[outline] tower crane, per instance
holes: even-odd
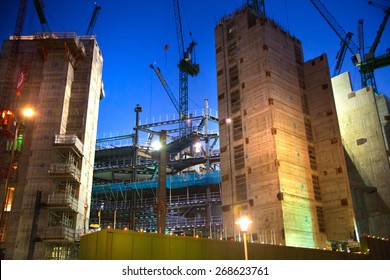
[[[200,70],[199,64],[193,63],[192,58],[193,53],[194,55],[194,47],[196,46],[196,42],[192,40],[189,45],[185,50],[182,30],[181,18],[180,11],[179,0],[173,0],[174,13],[175,19],[176,32],[178,44],[179,58],[179,62],[178,66],[179,70],[179,113],[182,120],[179,124],[180,132],[180,136],[187,136],[187,125],[185,121],[188,115],[188,75],[195,76],[199,74]]]
[[[19,44],[20,40],[18,40],[22,33],[27,7],[27,0],[20,0],[18,10],[15,28],[14,31],[14,40],[12,40],[7,69],[5,81],[0,97],[0,110],[6,110],[13,109],[12,104],[14,100],[9,98],[16,95],[11,91],[15,88],[15,92],[16,94],[16,88],[14,84],[14,80],[13,78],[16,70],[18,49],[19,49]]]
[[[356,65],[360,67],[360,71],[362,75],[362,84],[365,86],[371,85],[375,93],[378,93],[374,74],[374,70],[383,67],[390,65],[390,51],[388,50],[386,54],[378,55],[380,56],[375,56],[375,53],[388,20],[390,13],[390,7],[386,7],[382,5],[375,3],[369,0],[367,4],[383,9],[385,13],[385,15],[380,25],[375,38],[368,52],[369,53],[364,54],[364,59]],[[363,35],[363,30],[361,26],[361,31],[359,30]]]
[[[354,57],[355,58],[359,59],[360,55],[359,56],[360,51],[357,45],[352,41],[353,33],[345,31],[333,16],[327,9],[323,3],[319,0],[310,0],[310,1],[322,16],[339,38],[340,38],[341,42],[341,47],[336,57],[337,59],[335,68],[333,74],[334,76],[339,74],[344,60],[347,49],[351,52]]]
[[[264,0],[247,0],[247,5],[251,7],[261,16],[265,17],[265,9]]]
[[[86,32],[86,35],[92,35],[94,27],[95,26],[98,15],[101,9],[101,7],[96,4],[96,2],[95,1],[95,6],[93,12],[88,28]]]
[[[374,93],[378,93],[374,75],[374,69],[380,68],[385,66],[390,65],[390,53],[375,57],[374,54],[384,29],[390,13],[390,8],[385,9],[385,17],[380,26],[373,44],[371,47],[369,52],[362,57],[364,50],[361,50],[352,40],[353,34],[345,31],[331,14],[320,0],[310,0],[311,2],[335,32],[341,40],[341,44],[342,46],[337,56],[336,69],[335,67],[334,75],[339,75],[341,67],[345,54],[347,48],[352,54],[352,60],[355,66],[359,67],[359,69],[361,76],[361,81],[362,87],[372,86]],[[363,30],[362,32],[363,21],[359,21],[359,39],[363,41]],[[368,1],[371,5],[375,5],[372,1]],[[360,46],[363,46],[363,42],[360,42]]]
[[[377,4],[371,1],[368,2],[368,4],[373,6],[378,7],[384,10],[385,14],[385,15],[379,28],[377,32],[377,34],[371,47],[365,58],[368,59],[373,58],[381,37],[385,28],[387,22],[390,15],[390,7],[386,7],[382,5]]]

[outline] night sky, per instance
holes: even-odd
[[[153,63],[160,68],[172,91],[178,96],[178,52],[172,0],[146,1],[114,0],[101,0],[96,3],[102,7],[94,29],[104,59],[103,74],[106,96],[100,103],[98,137],[107,136],[109,132],[131,133],[135,120],[134,107],[138,104],[142,105],[141,124],[159,120],[160,116],[177,114],[173,105],[154,72],[148,66]],[[196,78],[189,77],[189,111],[202,110],[205,97],[209,100],[210,108],[217,110],[215,53],[214,40],[214,27],[219,20],[241,6],[246,1],[240,0],[201,0],[195,1],[181,0],[181,8],[184,42],[186,46],[190,43],[190,31],[197,44],[195,51],[196,62],[200,64],[201,72]],[[331,73],[333,73],[337,53],[340,47],[340,40],[314,7],[309,0],[265,0],[266,14],[277,21],[294,36],[302,41],[305,61],[327,52]],[[384,10],[369,5],[364,0],[346,0],[340,1],[322,0],[325,5],[345,30],[354,33],[353,41],[358,45],[357,24],[359,19],[364,19],[364,31],[366,52],[371,45],[384,15]],[[85,34],[94,6],[94,1],[86,0],[44,0],[46,17],[52,31],[75,31],[80,34]],[[14,31],[19,0],[2,0],[0,4],[0,38],[5,41]],[[23,35],[30,35],[41,28],[32,0],[29,0]],[[390,96],[390,66],[374,71],[379,92]],[[348,51],[341,72],[350,71],[354,89],[360,89],[360,75],[357,68],[353,67]],[[375,54],[383,54],[390,45],[390,22],[389,22]],[[381,5],[390,4],[388,0],[377,0]],[[165,45],[169,46],[168,50],[164,50]]]

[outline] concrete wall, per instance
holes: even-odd
[[[223,216],[224,226],[228,236],[236,238],[239,233],[233,222],[241,215],[249,215],[254,223],[250,230],[255,242],[264,242],[270,244],[278,244],[307,247],[322,246],[317,241],[325,239],[320,237],[316,220],[311,214],[315,208],[311,201],[312,191],[308,190],[311,180],[306,135],[302,108],[300,84],[297,69],[296,56],[303,57],[300,42],[284,31],[280,26],[269,20],[262,20],[254,15],[248,10],[243,9],[220,21],[215,30],[217,57],[217,73],[220,126],[221,165],[223,205],[235,204],[230,211],[226,211]],[[222,121],[229,117],[233,122],[227,125]],[[253,199],[253,206],[248,206],[247,199]]]
[[[237,239],[238,229],[234,222],[242,215],[248,215],[253,220],[253,224],[249,230],[254,241],[303,247],[322,248],[327,240],[348,240],[354,238],[354,217],[345,164],[339,131],[326,56],[322,55],[314,60],[304,63],[301,43],[272,20],[259,18],[243,7],[220,21],[215,28],[218,93],[218,104],[220,123],[221,169],[222,185],[222,204],[226,206],[223,215],[225,235],[233,239]],[[254,204],[248,204],[249,199]]]
[[[66,35],[60,33],[58,38],[34,38],[33,36],[21,37],[18,61],[20,65],[24,65],[25,80],[17,106],[31,105],[37,110],[34,119],[24,121],[23,146],[19,161],[17,183],[15,193],[5,245],[5,259],[21,259],[70,258],[74,245],[71,240],[77,240],[80,234],[89,223],[89,208],[90,204],[99,102],[102,88],[102,55],[94,38],[85,39],[85,57],[76,54],[80,42],[78,37],[73,37],[73,32]],[[70,163],[74,161],[82,175],[78,182],[70,177],[53,178],[48,172],[50,165],[65,162]],[[71,209],[64,203],[52,204],[48,205],[50,195],[56,193],[60,184],[70,183],[74,189],[72,195],[77,205]],[[80,156],[69,146],[67,151],[59,152],[54,144],[56,135],[76,135],[81,142],[83,147]],[[58,221],[58,232],[55,228],[53,214],[63,215],[68,220]],[[55,233],[55,240],[48,238],[47,231],[50,225]],[[37,190],[42,192],[41,201],[36,205]],[[66,230],[75,234],[69,234],[70,239],[63,239],[63,234]]]
[[[82,236],[80,242],[80,259],[83,260],[244,260],[243,242],[226,241],[185,237],[179,237],[149,233],[144,233],[108,229]],[[373,255],[358,254],[312,249],[250,243],[248,245],[248,259],[253,260],[358,260],[371,259]],[[376,258],[386,258],[386,254],[376,255]],[[381,242],[388,245],[389,241]]]
[[[387,106],[383,97],[375,96],[371,87],[364,88],[356,91],[352,91],[350,79],[348,73],[344,73],[332,79],[333,88],[343,145],[346,152],[350,182],[354,196],[355,210],[358,221],[359,229],[361,234],[371,234],[385,237],[390,236],[390,169],[387,145],[386,142],[387,136],[384,128],[389,124],[385,121]]]
[[[348,178],[348,174],[337,115],[336,108],[329,71],[329,67],[326,53],[314,59],[310,60],[305,63],[305,73],[306,91],[313,136],[312,144],[314,148],[317,166],[317,169],[313,173],[319,178],[320,199],[315,195],[316,201],[321,201],[324,213],[326,235],[328,240],[349,240],[357,238],[357,233],[355,227],[355,217],[351,192]]]

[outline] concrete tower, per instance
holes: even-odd
[[[71,259],[77,257],[77,244],[82,233],[88,228],[98,114],[99,100],[103,97],[102,70],[102,55],[94,36],[79,37],[74,33],[52,33],[21,37],[17,57],[17,72],[23,73],[23,84],[12,109],[28,105],[35,108],[36,113],[33,119],[18,118],[19,128],[16,138],[22,145],[15,153],[12,166],[18,171],[9,181],[8,188],[9,194],[6,203],[9,207],[2,213],[2,247],[5,259]],[[3,43],[0,65],[1,77],[3,83],[12,43],[12,39]],[[4,145],[9,139],[1,142],[3,153],[5,150]]]
[[[390,122],[390,101],[383,95],[375,95],[371,87],[364,88],[356,91],[352,90],[349,74],[347,72],[332,78],[332,81],[337,109],[337,114],[340,121],[340,129],[344,147],[346,152],[348,171],[354,200],[355,210],[359,231],[364,234],[386,237],[390,237],[390,163],[389,158]]]
[[[249,216],[253,221],[250,230],[250,238],[254,242],[316,248],[325,246],[327,240],[350,240],[355,237],[353,208],[331,85],[326,54],[304,63],[301,43],[272,20],[260,17],[248,7],[243,7],[220,21],[215,28],[219,117],[220,121],[220,139],[221,161],[223,218],[226,238],[238,239],[240,229],[234,224],[242,214]]]

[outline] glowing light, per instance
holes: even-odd
[[[241,231],[246,232],[249,226],[249,225],[253,223],[254,222],[250,220],[246,217],[242,217],[235,223],[239,225],[240,225]]]
[[[195,151],[197,153],[201,152],[201,148],[202,146],[200,142],[196,142],[194,145]]]
[[[152,148],[156,150],[160,150],[161,148],[161,143],[158,141],[156,141],[151,144]]]
[[[31,117],[35,115],[35,111],[31,108],[24,108],[22,111],[23,116],[27,117]]]
[[[227,118],[226,117],[225,122],[227,125],[231,123],[232,122],[231,118]]]

